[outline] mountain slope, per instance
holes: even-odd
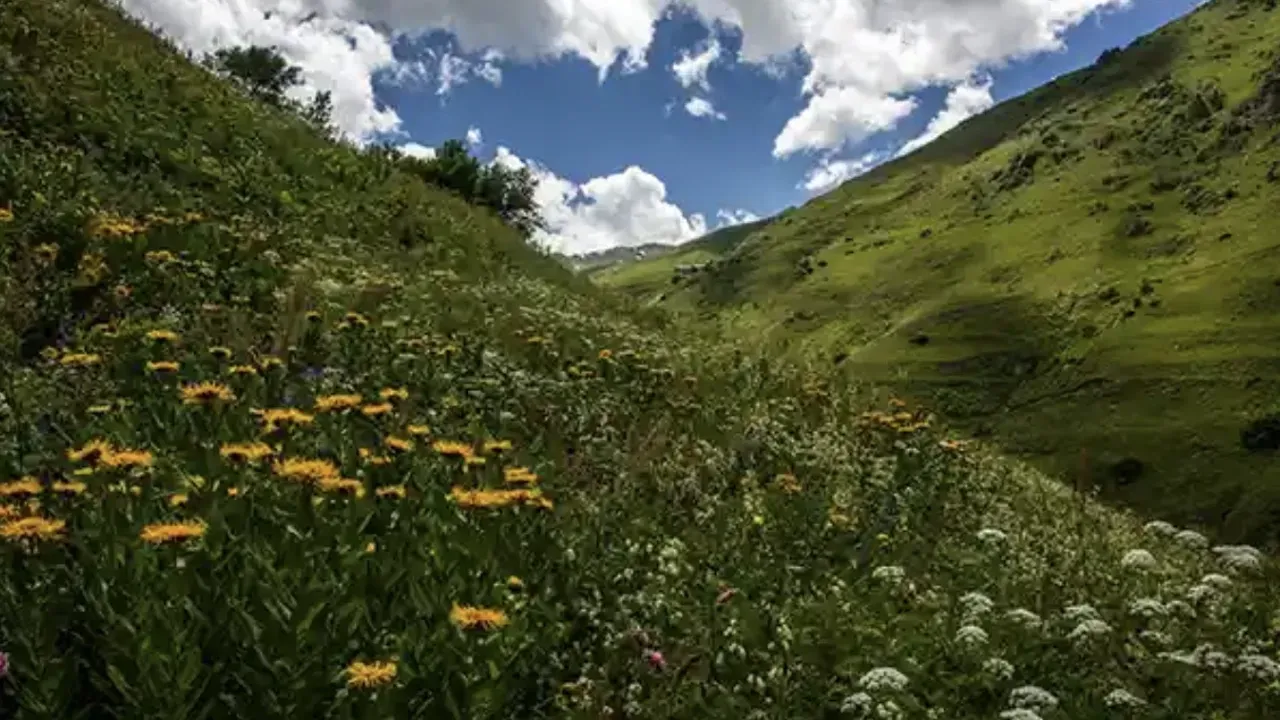
[[[760,357],[749,343],[716,345],[629,315],[487,214],[418,182],[384,152],[329,143],[295,119],[246,100],[103,4],[78,0],[5,0],[0,8],[0,289],[6,307],[0,384],[0,718],[35,719],[364,718],[768,718],[894,717],[1100,719],[1140,702],[1151,720],[1276,718],[1275,564],[1252,547],[1212,547],[1205,535],[1109,509],[1024,467],[949,438],[922,412],[898,400],[875,408],[858,403],[841,377]]]
[[[958,424],[1062,477],[1077,474],[1083,460],[1107,494],[1154,514],[1219,526],[1231,536],[1274,540],[1280,530],[1280,460],[1275,453],[1280,369],[1280,242],[1268,222],[1280,203],[1280,151],[1275,130],[1280,114],[1280,15],[1269,2],[1218,0],[1087,68],[971,119],[934,143],[825,195],[752,237],[696,283],[662,302],[745,337],[767,339],[786,356],[816,358],[923,400]],[[599,279],[650,300],[654,295],[643,264]]]

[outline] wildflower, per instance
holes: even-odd
[[[450,499],[462,508],[498,508],[521,504],[550,507],[542,502],[540,491],[523,489],[509,490],[469,490],[456,486],[451,489]]]
[[[407,496],[407,491],[405,485],[391,485],[378,488],[375,492],[377,497],[392,497],[402,499]]]
[[[32,516],[6,522],[0,526],[0,536],[9,539],[52,540],[61,538],[65,530],[65,521],[55,520]]]
[[[112,410],[112,405],[108,404],[96,404],[98,405],[93,405],[87,408],[87,412],[91,415],[102,415],[108,413]]]
[[[1104,704],[1111,708],[1138,708],[1144,706],[1146,702],[1123,688],[1117,688],[1108,693],[1104,699]]]
[[[450,613],[450,619],[455,625],[464,630],[487,630],[499,628],[508,624],[508,618],[502,610],[469,606],[454,604]]]
[[[11,209],[5,208],[0,208],[0,223],[5,223],[12,222],[15,216]]]
[[[1027,685],[1013,689],[1010,693],[1008,704],[1014,708],[1029,709],[1037,711],[1049,710],[1057,707],[1059,701],[1053,694],[1037,686]]]
[[[1148,533],[1166,537],[1173,537],[1177,532],[1176,527],[1165,521],[1156,520],[1149,522],[1144,525],[1144,531]]]
[[[88,489],[85,483],[77,481],[56,481],[51,485],[54,492],[70,495],[78,495],[83,494]]]
[[[988,545],[997,545],[1002,544],[1007,540],[1007,536],[1004,531],[994,528],[982,528],[976,535],[978,540]]]
[[[197,520],[172,523],[160,523],[145,525],[140,534],[140,538],[145,542],[153,544],[174,543],[201,537],[205,534],[206,526]]]
[[[1224,590],[1230,588],[1233,583],[1231,579],[1223,575],[1215,573],[1210,573],[1201,578],[1201,583],[1220,590]]]
[[[18,480],[8,482],[0,483],[0,496],[21,498],[27,496],[37,495],[43,490],[36,479],[29,477],[24,477]]]
[[[956,632],[955,641],[960,644],[972,646],[983,645],[987,643],[989,638],[985,630],[977,625],[964,625]]]
[[[476,467],[486,465],[486,460],[484,457],[476,456],[469,456],[464,458],[464,465],[467,467]]]
[[[862,692],[858,692],[845,697],[841,703],[840,710],[841,714],[865,714],[869,712],[874,704],[874,700],[868,693]]]
[[[892,667],[877,667],[864,674],[858,681],[858,687],[871,692],[886,690],[891,691],[902,691],[908,683],[908,679],[903,673]]]
[[[1173,537],[1175,541],[1191,549],[1202,549],[1208,547],[1208,540],[1204,535],[1192,530],[1183,530],[1176,533]]]
[[[237,487],[229,487],[227,490],[227,495],[230,497],[238,497],[240,493],[240,489]]]
[[[997,678],[1002,680],[1006,680],[1012,677],[1015,671],[1014,665],[1001,658],[993,657],[984,661],[982,668],[984,672]]]
[[[59,360],[60,364],[65,367],[90,367],[101,363],[101,355],[94,353],[68,353]]]
[[[313,323],[319,323],[322,319],[322,314],[316,311],[308,311],[305,316],[307,321]]]
[[[322,396],[316,398],[314,407],[317,412],[338,412],[348,410],[357,407],[362,403],[362,399],[360,395],[352,394],[338,394],[334,395]]]
[[[284,367],[284,362],[281,358],[274,356],[264,356],[259,362],[259,366],[264,372]]]
[[[219,402],[230,402],[235,400],[235,394],[224,385],[207,382],[184,385],[180,391],[184,405],[209,405]]]
[[[9,673],[10,661],[9,655],[4,652],[0,652],[0,679],[7,677]]]
[[[1085,620],[1096,620],[1101,618],[1098,612],[1093,606],[1086,604],[1067,606],[1064,610],[1064,617],[1069,622],[1079,622]]]
[[[150,330],[146,335],[146,338],[152,341],[159,342],[176,342],[179,337],[175,332],[163,329]]]
[[[657,671],[664,671],[667,665],[665,657],[661,651],[655,650],[647,650],[644,654],[644,658],[651,668]]]
[[[52,264],[56,259],[59,252],[59,246],[47,243],[43,243],[35,247],[33,251],[37,258],[45,264]]]
[[[293,408],[278,408],[280,409],[252,410],[252,414],[257,415],[263,423],[265,432],[270,433],[285,427],[292,426],[311,425],[314,420],[314,416]]]
[[[328,477],[317,480],[317,487],[323,491],[341,494],[349,494],[361,499],[365,496],[366,490],[363,483],[359,480],[336,477]]]
[[[505,452],[509,452],[512,448],[512,443],[508,440],[488,440],[483,445],[483,451],[487,453],[498,454]]]
[[[233,365],[228,370],[228,374],[243,376],[256,376],[258,373],[258,369],[251,365]]]
[[[410,440],[394,436],[388,436],[383,441],[384,445],[389,449],[396,452],[408,452],[414,448],[414,443]]]
[[[348,688],[361,689],[373,688],[387,685],[393,682],[397,673],[397,664],[392,661],[383,661],[368,663],[357,661],[350,664],[346,670]]]
[[[370,554],[376,552],[377,546],[375,542],[371,541],[367,543],[365,549],[365,553]]]
[[[968,621],[972,621],[990,612],[994,607],[994,603],[989,597],[982,593],[978,592],[968,592],[959,599],[964,611],[962,616]]]
[[[999,720],[1044,720],[1041,716],[1033,710],[1026,708],[1015,708],[1006,710],[1000,712],[998,716]]]
[[[466,458],[472,456],[474,451],[470,445],[461,442],[446,440],[436,440],[432,446],[433,450],[443,455]]]
[[[155,461],[151,451],[123,449],[113,449],[105,454],[100,458],[101,464],[107,467],[117,468],[151,467]]]
[[[429,427],[425,425],[410,425],[406,428],[406,432],[413,437],[422,437],[428,435],[430,431]]]
[[[1068,639],[1076,643],[1081,643],[1088,642],[1090,639],[1108,634],[1112,629],[1106,622],[1099,619],[1089,619],[1081,622],[1071,631],[1068,634]]]
[[[166,250],[159,250],[146,252],[143,258],[148,262],[158,264],[167,264],[173,262],[177,259],[172,253]]]
[[[1257,571],[1261,570],[1262,553],[1253,547],[1245,545],[1233,546],[1214,546],[1213,551],[1218,557],[1220,562],[1228,569],[1235,572],[1244,571]]]
[[[228,360],[232,355],[232,350],[224,346],[213,346],[208,349],[209,354],[217,360]]]
[[[802,487],[795,475],[790,473],[783,473],[776,476],[774,480],[776,486],[784,492],[788,494],[795,494],[801,491]]]
[[[73,462],[95,462],[104,455],[112,451],[112,447],[107,441],[96,439],[88,442],[82,447],[78,449],[69,449],[66,454],[69,460]]]
[[[274,472],[283,478],[303,483],[318,483],[322,481],[340,478],[340,471],[334,464],[326,460],[302,459],[293,458],[276,462],[273,466]]]
[[[21,517],[22,513],[20,509],[12,505],[0,505],[0,520],[9,520]]]
[[[505,482],[514,485],[530,485],[534,484],[539,480],[538,475],[532,472],[526,467],[506,467],[503,472]]]
[[[1153,555],[1148,551],[1144,549],[1133,549],[1126,552],[1122,558],[1120,563],[1123,568],[1143,571],[1155,569],[1157,563]]]
[[[519,592],[523,590],[525,586],[524,581],[517,576],[513,575],[508,577],[506,584],[509,590],[513,592]]]
[[[889,584],[895,585],[901,582],[905,577],[905,571],[900,566],[878,566],[872,573],[872,579],[885,582]]]
[[[170,496],[168,502],[171,507],[180,507],[186,504],[189,500],[189,496],[185,493],[177,493]]]
[[[388,387],[379,391],[379,397],[384,401],[403,401],[408,399],[409,394],[406,388],[392,388]]]
[[[1168,612],[1166,607],[1160,600],[1153,598],[1140,598],[1131,602],[1129,606],[1129,612],[1133,615],[1150,619],[1165,616]]]
[[[607,361],[612,359],[613,354],[612,350],[606,348],[599,351],[598,355],[598,359],[603,361]]]
[[[220,449],[220,456],[234,462],[255,462],[271,455],[275,451],[269,445],[259,442],[250,442],[248,443],[231,443],[223,444]]]
[[[1241,654],[1237,660],[1237,669],[1244,674],[1253,679],[1265,682],[1272,682],[1280,679],[1280,664],[1268,657],[1258,654]]]

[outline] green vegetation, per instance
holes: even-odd
[[[1270,221],[1280,195],[1280,146],[1275,128],[1280,111],[1280,16],[1267,1],[1219,0],[1075,73],[969,120],[932,144],[849,183],[756,232],[692,283],[659,287],[674,257],[599,274],[598,280],[737,336],[769,343],[783,358],[806,358],[923,402],[960,428],[1034,463],[1054,476],[1075,481],[1083,461],[1105,495],[1153,516],[1216,527],[1227,537],[1271,544],[1280,538],[1280,466],[1272,434],[1250,431],[1275,416],[1280,389],[1280,246]]]
[[[0,352],[0,716],[19,718],[908,718],[1103,719],[1127,711],[1158,719],[1272,719],[1280,708],[1275,564],[1250,547],[1212,547],[1203,535],[1112,510],[1025,467],[948,438],[922,412],[886,398],[868,412],[845,379],[714,343],[627,312],[525,242],[493,212],[426,183],[390,152],[337,145],[290,110],[255,100],[196,66],[109,7],[85,0],[8,0],[0,8],[0,290],[6,310]],[[1275,426],[1261,423],[1249,437],[1265,444]]]

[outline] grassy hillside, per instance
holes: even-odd
[[[921,412],[898,401],[868,410],[824,367],[787,367],[733,346],[708,345],[625,315],[492,218],[401,173],[387,156],[327,143],[293,119],[247,101],[105,6],[81,0],[7,0],[0,8],[0,286],[6,307],[0,386],[0,718],[733,718],[1107,718],[1142,703],[1143,718],[1267,719],[1280,712],[1274,564],[1251,547],[1212,547],[1203,535],[1112,511],[1024,467],[947,438]]]
[[[1087,68],[975,117],[920,151],[847,184],[752,236],[696,283],[667,295],[660,305],[689,312],[743,337],[767,338],[784,357],[809,357],[926,403],[972,434],[987,437],[1058,477],[1074,477],[1083,462],[1106,494],[1154,515],[1217,526],[1229,537],[1274,542],[1280,533],[1280,248],[1271,218],[1280,203],[1280,14],[1269,1],[1219,0]],[[652,301],[669,259],[600,277],[601,281]]]
[[[770,220],[762,219],[720,229],[655,258],[616,264],[590,273],[593,280],[607,286],[625,287],[631,295],[650,301],[662,301],[671,290],[704,272],[717,260],[730,252],[752,233],[766,228]],[[687,268],[684,273],[679,268]]]

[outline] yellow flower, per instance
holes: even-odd
[[[65,521],[55,520],[39,517],[26,517],[7,522],[0,526],[0,535],[7,539],[51,540],[60,538],[65,530]]]
[[[375,492],[377,497],[394,497],[402,499],[406,497],[407,491],[405,485],[392,485],[378,488]]]
[[[358,498],[364,497],[366,493],[366,489],[361,481],[353,479],[347,479],[339,477],[329,477],[327,478],[320,478],[317,482],[318,487],[323,491],[341,494],[351,494]]]
[[[103,455],[100,461],[103,465],[113,468],[148,467],[152,466],[154,459],[151,452],[143,450],[134,450],[126,449],[118,450],[114,449]]]
[[[144,542],[155,544],[186,541],[190,539],[202,537],[206,531],[206,526],[202,521],[194,520],[175,523],[159,523],[146,525],[140,533],[140,537]]]
[[[351,663],[346,670],[348,688],[363,689],[385,686],[393,682],[397,673],[397,664],[393,661],[379,661],[368,663],[357,661]]]
[[[230,402],[235,400],[235,394],[224,385],[207,382],[189,384],[181,388],[181,395],[184,405],[210,405],[216,402]]]
[[[168,330],[159,329],[150,331],[146,335],[147,339],[158,342],[176,342],[179,336],[175,332]]]
[[[273,356],[267,356],[262,358],[259,364],[263,371],[267,371],[280,368],[284,366],[284,362],[280,358]]]
[[[344,317],[344,322],[350,325],[357,325],[363,327],[367,327],[369,324],[369,320],[364,316],[355,312],[347,312]]]
[[[146,363],[146,368],[149,372],[166,373],[177,372],[179,369],[179,363],[171,361],[150,361]]]
[[[227,495],[230,497],[237,497],[240,493],[240,489],[236,487],[231,487],[227,489]]]
[[[216,359],[221,360],[226,360],[230,358],[232,354],[232,350],[224,346],[215,346],[208,349],[209,354]]]
[[[316,311],[308,311],[305,316],[308,321],[314,323],[318,322],[322,320],[322,314]]]
[[[111,411],[113,405],[107,404],[97,404],[99,405],[94,405],[87,408],[87,412],[92,415],[100,415],[105,414]]]
[[[59,246],[47,243],[43,243],[35,247],[33,251],[36,256],[45,264],[50,264],[55,261],[59,252]]]
[[[183,478],[183,485],[186,487],[196,489],[202,489],[206,484],[206,479],[200,475],[188,475]]]
[[[429,427],[425,425],[410,425],[405,429],[409,435],[416,437],[424,437],[430,433]]]
[[[250,442],[248,443],[229,443],[221,445],[220,452],[221,457],[234,462],[255,462],[271,455],[275,451],[268,445],[261,442]]]
[[[414,448],[414,444],[411,440],[394,436],[389,436],[384,439],[384,444],[387,448],[396,452],[406,452],[410,451]]]
[[[458,627],[465,630],[487,630],[500,628],[508,624],[508,619],[505,613],[499,609],[486,608],[454,604],[450,613],[450,619]]]
[[[374,417],[384,415],[392,411],[394,407],[389,403],[380,403],[362,406],[361,413],[368,417]]]
[[[42,492],[42,487],[36,479],[29,477],[24,477],[17,480],[8,482],[0,483],[0,496],[7,497],[22,497],[30,495],[36,495]]]
[[[6,223],[14,221],[14,214],[10,209],[6,208],[0,208],[0,223]]]
[[[551,507],[550,501],[542,496],[540,491],[535,489],[469,490],[455,485],[451,490],[449,498],[461,508],[498,508],[521,504],[547,508]]]
[[[60,364],[65,367],[87,367],[100,364],[101,360],[101,356],[95,353],[68,353],[61,358]]]
[[[612,350],[608,349],[603,349],[599,351],[598,358],[601,360],[609,360],[612,358],[613,354]]]
[[[185,505],[189,500],[189,496],[184,493],[178,493],[169,497],[169,504],[173,507],[179,507]]]
[[[509,467],[504,469],[504,479],[506,483],[517,485],[531,485],[538,481],[538,475],[529,470],[527,467]]]
[[[801,491],[802,487],[795,475],[788,473],[785,473],[775,476],[775,484],[787,494],[795,494]]]
[[[507,579],[507,587],[514,592],[518,592],[523,590],[525,585],[523,580],[517,576],[513,575]]]
[[[340,479],[340,471],[334,464],[326,460],[304,459],[292,458],[276,462],[273,467],[274,472],[280,477],[302,483],[319,483],[326,480]]]
[[[467,467],[476,467],[486,465],[486,460],[484,457],[476,456],[466,456],[464,459],[464,465]]]
[[[496,453],[509,452],[512,448],[512,443],[508,440],[490,440],[485,442],[483,446],[484,452],[498,454]]]
[[[159,264],[169,264],[177,259],[171,252],[164,250],[145,252],[144,259],[148,262]]]
[[[18,508],[12,505],[0,505],[0,520],[9,520],[21,517],[22,513]]]
[[[55,481],[52,485],[52,491],[69,495],[79,495],[85,493],[87,489],[87,484],[77,481]]]
[[[385,388],[379,391],[379,397],[385,401],[399,400],[400,401],[407,400],[409,396],[407,389],[403,388]]]
[[[309,425],[313,423],[314,416],[294,408],[279,408],[281,409],[252,410],[251,413],[257,415],[263,421],[265,432],[272,432],[282,427],[288,426]]]
[[[83,468],[79,468],[73,471],[73,475],[81,477],[92,475],[94,472],[94,468],[90,467],[85,467]]]
[[[317,397],[315,401],[315,411],[322,412],[344,411],[357,407],[361,404],[362,400],[361,395],[349,394],[337,394]]]
[[[239,375],[256,376],[258,372],[256,367],[249,365],[235,365],[228,368],[228,373],[234,375]]]
[[[373,553],[376,551],[377,547],[375,542],[369,541],[365,548],[365,553]]]

